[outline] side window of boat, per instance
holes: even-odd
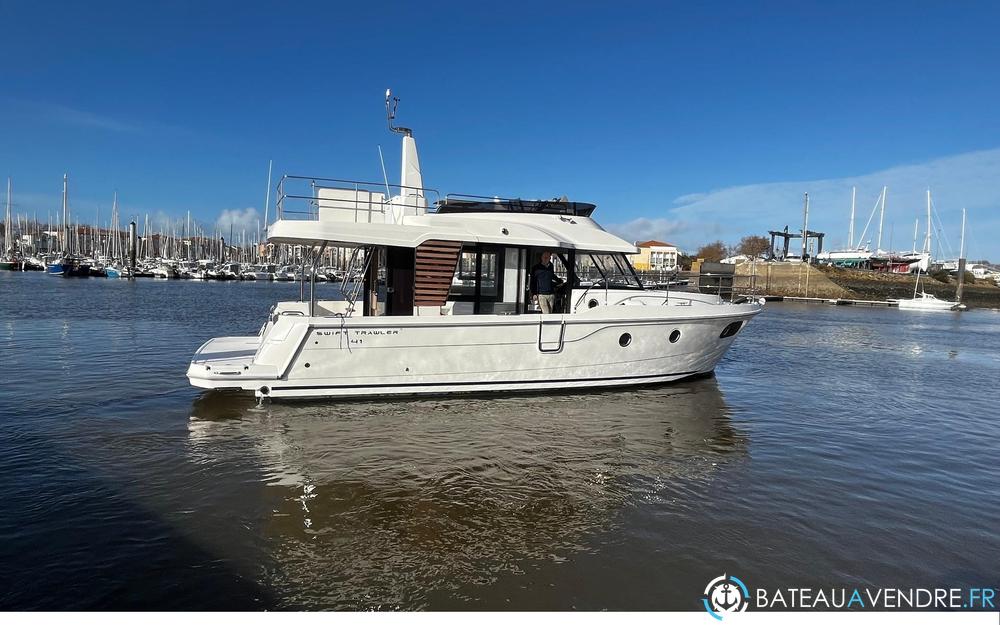
[[[481,257],[481,265],[480,269],[481,279],[481,297],[484,299],[495,299],[498,294],[498,252],[491,250],[483,250]]]
[[[462,251],[452,283],[450,294],[453,297],[473,297],[475,293],[476,267],[476,250],[465,247]]]
[[[563,280],[563,284],[568,278],[568,271],[564,259],[563,253],[557,253],[552,255],[551,260],[556,275]]]

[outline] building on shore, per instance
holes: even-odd
[[[636,247],[639,248],[639,253],[629,256],[636,270],[644,271],[672,272],[678,270],[678,263],[679,249],[675,245],[654,240],[635,242]]]

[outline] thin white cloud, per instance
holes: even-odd
[[[218,230],[227,236],[230,231],[237,235],[244,231],[248,233],[255,232],[261,219],[261,215],[256,208],[250,207],[242,209],[226,209],[221,212],[216,222],[216,226]]]
[[[941,254],[957,253],[962,207],[967,208],[971,235],[967,237],[970,256],[1000,258],[1000,224],[996,217],[1000,208],[1000,148],[954,155],[916,164],[902,165],[855,177],[746,185],[680,196],[673,205],[648,223],[685,224],[683,229],[659,231],[667,237],[675,231],[682,247],[694,247],[719,237],[732,244],[746,234],[762,234],[788,226],[790,230],[801,230],[803,215],[803,193],[808,192],[810,197],[809,229],[826,233],[827,249],[847,244],[852,185],[857,187],[855,237],[860,236],[883,185],[889,187],[882,246],[906,249],[911,247],[915,219],[921,219],[919,230],[925,229],[926,189],[931,189],[934,206],[945,230],[933,234],[947,239],[951,249],[944,248]],[[616,232],[634,234],[645,224],[640,219],[617,227]],[[874,247],[879,220],[876,214],[865,237]]]
[[[111,131],[132,133],[142,131],[140,126],[102,115],[65,106],[49,104],[44,107],[48,116],[55,121],[72,125]]]
[[[81,128],[118,133],[139,134],[167,134],[184,137],[198,136],[185,128],[152,120],[125,119],[107,114],[101,111],[92,111],[50,102],[42,102],[7,96],[0,96],[0,104],[5,109],[4,114],[16,118],[21,118],[30,123],[40,123],[65,125]]]
[[[665,242],[672,242],[675,237],[688,229],[685,222],[672,220],[664,218],[651,218],[641,217],[621,224],[610,224],[606,226],[607,230],[629,241],[634,242],[653,239]]]

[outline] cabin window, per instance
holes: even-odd
[[[465,298],[473,298],[475,294],[476,278],[476,261],[477,253],[475,249],[463,248],[452,284],[451,291],[451,299],[462,300]]]
[[[496,301],[499,290],[499,286],[500,276],[499,272],[500,256],[497,250],[482,250],[479,256],[479,263],[478,274],[480,278],[479,288],[481,298],[488,300]]]

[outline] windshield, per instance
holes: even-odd
[[[634,271],[626,257],[622,253],[608,254],[584,254],[577,255],[577,276],[581,282],[591,282],[593,286],[612,288],[643,289]]]

